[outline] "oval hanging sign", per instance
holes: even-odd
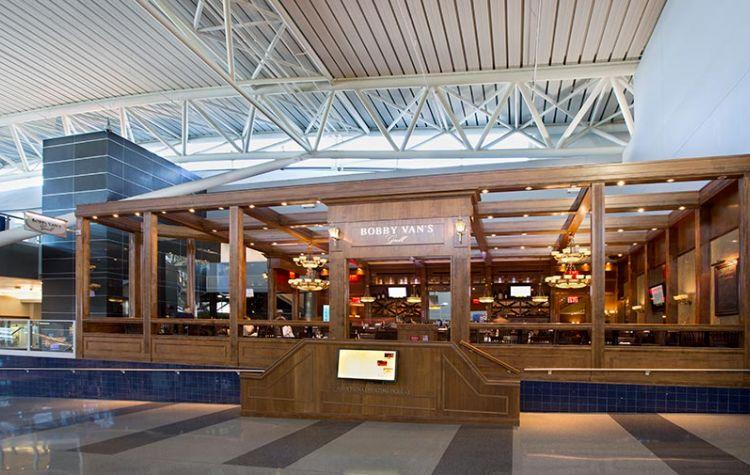
[[[30,231],[57,236],[62,238],[67,237],[67,230],[68,222],[62,219],[45,216],[37,213],[26,211],[28,212],[24,212],[24,228]]]

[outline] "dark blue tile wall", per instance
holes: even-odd
[[[198,176],[143,148],[109,131],[98,132],[48,139],[43,142],[43,176],[42,213],[54,216],[72,211],[79,204],[117,200],[193,180]],[[92,224],[91,254],[93,266],[91,282],[100,286],[91,298],[91,315],[96,316],[122,316],[126,311],[119,298],[127,297],[127,234],[120,231]],[[74,235],[64,239],[44,235],[42,242],[42,272],[43,290],[42,319],[75,319],[74,274]]]
[[[47,358],[16,356],[0,356],[0,396],[29,397],[48,397],[138,400],[168,402],[190,402],[239,404],[239,374],[232,372],[199,372],[181,371],[177,373],[171,369],[185,370],[192,367],[180,365]],[[75,372],[34,370],[27,372],[3,371],[3,368],[142,368],[167,369],[171,371],[144,372],[80,371]]]
[[[630,412],[651,413],[655,412],[670,413],[750,413],[750,388],[689,387],[685,386],[657,386],[622,384],[582,383],[534,381],[521,381],[521,410],[527,412]]]

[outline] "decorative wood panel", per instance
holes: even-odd
[[[149,361],[149,356],[145,349],[142,335],[106,334],[98,334],[88,333],[83,336],[83,351],[87,359],[121,360],[130,361]]]
[[[500,381],[488,380],[456,345],[427,343],[419,345],[403,343],[341,342],[330,341],[306,341],[293,349],[261,375],[244,373],[241,378],[241,402],[243,415],[283,417],[338,418],[351,419],[464,423],[518,423],[519,403],[519,386],[517,378]],[[340,348],[369,349],[398,352],[397,381],[389,383],[336,379],[338,352]]]
[[[264,369],[270,366],[287,352],[293,348],[300,341],[294,340],[259,338],[250,338],[244,337],[239,339],[239,366],[249,368],[253,368]]]
[[[507,299],[505,300],[496,300],[491,305],[490,315],[491,319],[501,317],[513,319],[516,318],[550,318],[550,302],[534,302],[530,300],[514,299]]]
[[[236,366],[237,362],[231,359],[231,343],[228,337],[199,337],[177,336],[153,335],[151,342],[152,361],[156,362],[210,365],[227,365]]]
[[[410,304],[403,299],[391,298],[380,298],[371,303],[371,313],[379,317],[390,318],[395,318],[399,321],[405,322],[409,320],[420,321],[421,317],[421,303]]]

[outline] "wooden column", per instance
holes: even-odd
[[[364,284],[364,290],[365,294],[370,295],[370,285],[372,276],[369,265],[365,264],[364,263],[363,268],[365,273],[364,278],[365,279]],[[372,312],[372,303],[364,303],[364,307],[363,318],[367,319],[371,318]]]
[[[348,337],[348,326],[349,278],[348,262],[341,252],[336,252],[331,254],[329,264],[329,277],[330,283],[329,290],[330,320],[330,337],[336,339],[344,339]]]
[[[591,190],[592,195],[590,220],[591,224],[591,244],[592,278],[590,292],[592,323],[592,365],[596,368],[602,367],[603,363],[605,322],[605,265],[606,261],[605,250],[605,207],[604,182],[592,183]]]
[[[667,227],[665,236],[666,266],[666,293],[665,297],[666,301],[666,323],[678,323],[678,304],[673,298],[678,292],[678,271],[677,228]]]
[[[272,320],[276,318],[277,303],[276,292],[276,286],[275,269],[273,266],[271,259],[268,260],[267,274],[268,278],[267,283],[268,292],[267,290],[268,299],[268,303],[267,307],[268,313],[268,320]]]
[[[650,284],[649,248],[648,241],[643,244],[644,276],[644,283],[642,291],[643,303],[643,308],[641,312],[639,312],[639,319],[638,323],[642,323],[651,322],[652,310],[650,302],[649,288]]]
[[[76,314],[75,331],[76,357],[81,358],[85,356],[83,351],[84,347],[83,342],[83,321],[88,318],[90,309],[90,221],[86,218],[78,218],[76,224],[76,244],[75,265],[76,287]]]
[[[738,292],[740,316],[742,322],[744,322],[744,368],[750,368],[750,173],[746,173],[739,181],[739,214],[740,218],[739,229],[739,258],[738,267],[739,287]]]
[[[142,234],[139,232],[134,232],[129,234],[129,284],[129,317],[134,318],[140,318],[141,314],[140,300],[141,294],[141,268]]]
[[[628,323],[634,323],[638,321],[637,314],[632,310],[632,306],[637,305],[636,281],[633,263],[632,253],[628,255],[628,262],[627,267],[628,271],[627,294],[627,307],[625,311]]]
[[[704,204],[694,211],[695,262],[695,286],[696,288],[693,305],[694,311],[694,323],[699,324],[710,324],[710,305],[711,299],[710,295],[711,283],[710,228],[710,205]]]
[[[246,249],[244,239],[243,211],[237,206],[231,206],[229,210],[229,236],[230,258],[229,262],[230,270],[229,281],[230,303],[230,360],[237,362],[238,354],[238,338],[240,321],[246,317]]]
[[[186,243],[186,249],[187,283],[186,296],[187,306],[194,317],[197,315],[196,298],[196,275],[195,271],[196,257],[196,244],[194,239],[188,239]]]
[[[158,218],[153,212],[147,211],[143,213],[142,229],[141,276],[140,290],[141,312],[143,335],[144,351],[147,355],[151,355],[151,318],[159,318],[158,311]]]
[[[458,343],[463,340],[468,342],[470,338],[469,324],[470,320],[471,278],[470,263],[471,265],[470,252],[469,246],[463,246],[454,248],[454,254],[451,258],[450,278],[451,290],[451,342]],[[469,239],[464,239],[465,243]]]
[[[300,303],[301,293],[295,289],[292,293],[292,303],[291,320],[300,320]]]
[[[429,322],[429,294],[427,282],[427,274],[426,269],[423,263],[418,267],[418,275],[420,280],[419,289],[420,294],[421,298],[421,320],[424,324]]]

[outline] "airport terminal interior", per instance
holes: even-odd
[[[0,24],[0,470],[10,473],[255,473],[326,474],[750,473],[750,141],[745,122],[750,101],[750,2],[740,0],[4,0]]]

